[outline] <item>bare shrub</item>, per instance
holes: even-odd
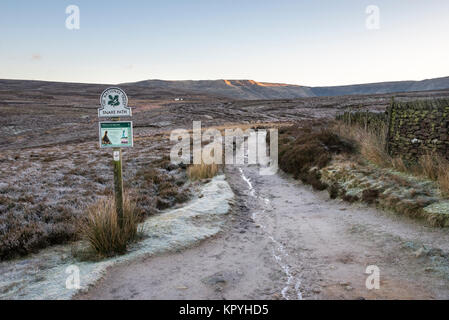
[[[282,170],[288,173],[293,174],[294,178],[298,178],[304,182],[312,185],[315,189],[322,190],[327,187],[320,181],[319,171],[311,168],[321,169],[331,161],[333,155],[343,153],[351,153],[355,151],[354,144],[351,140],[343,138],[333,132],[321,128],[315,129],[311,126],[303,127],[293,126],[289,128],[284,128],[280,132],[279,161],[279,165]]]
[[[87,241],[94,252],[101,256],[110,256],[116,254],[121,254],[125,252],[128,244],[136,239],[138,232],[138,225],[140,218],[135,209],[135,205],[130,199],[128,195],[124,196],[124,209],[123,226],[119,227],[114,198],[110,197],[100,199],[94,204],[88,208],[86,220],[81,232],[83,239]]]
[[[136,202],[137,210],[141,212],[143,216],[154,214],[161,210],[171,207],[177,203],[186,201],[190,196],[189,188],[183,188],[187,178],[186,173],[181,166],[171,164],[168,157],[164,157],[147,164],[146,164],[136,171],[134,180],[130,186],[136,189],[137,193],[135,198]],[[153,165],[164,166],[165,168],[154,167]]]
[[[43,206],[30,209],[23,209],[19,212],[8,212],[4,213],[0,211],[0,261],[36,252],[40,249],[50,245],[66,243],[71,240],[76,240],[77,236],[76,228],[74,225],[75,218],[73,212],[66,210],[66,212],[58,211],[53,208]],[[37,214],[42,212],[41,220]]]

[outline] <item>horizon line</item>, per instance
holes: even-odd
[[[441,77],[427,78],[416,80],[389,80],[373,82],[355,83],[350,84],[328,85],[310,86],[298,84],[279,82],[260,81],[252,79],[227,79],[223,78],[213,79],[175,79],[177,80],[169,79],[160,79],[156,78],[139,80],[130,82],[126,82],[114,83],[72,81],[50,80],[33,79],[13,78],[0,78],[0,81],[6,81],[10,80],[15,81],[25,81],[48,82],[57,83],[80,84],[103,85],[127,85],[147,81],[162,81],[173,82],[194,81],[195,82],[204,81],[253,81],[257,83],[268,84],[274,84],[288,86],[294,86],[310,88],[335,87],[355,86],[360,85],[364,85],[386,83],[411,82],[419,82],[429,80],[449,78],[449,76],[443,76]]]

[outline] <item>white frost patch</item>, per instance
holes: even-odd
[[[428,213],[433,214],[437,214],[448,215],[449,213],[449,201],[447,200],[442,200],[444,201],[439,201],[431,204],[431,205],[426,206],[423,210]]]
[[[250,191],[250,194],[253,196],[255,196],[255,192],[251,182],[249,178],[246,177],[243,172],[242,168],[239,168],[239,170],[241,174],[242,179],[247,183]]]
[[[273,247],[272,254],[274,258],[283,271],[287,278],[286,286],[282,289],[281,294],[285,300],[289,300],[287,292],[290,290],[291,285],[295,278],[290,271],[290,267],[284,260],[289,256],[283,245],[278,241],[268,232],[267,228],[264,224],[257,221],[258,215],[261,214],[263,215],[266,211],[264,208],[263,212],[259,212],[255,211],[252,214],[252,220],[260,226],[264,230],[268,237],[276,247],[276,251],[280,253],[278,255]],[[249,178],[245,176],[245,175],[241,167],[238,167],[242,178],[248,185],[250,192],[251,196],[263,201],[266,205],[270,205],[270,201],[268,198],[264,198],[255,194],[255,191]],[[298,277],[294,286],[294,290],[296,294],[298,300],[302,300],[302,293],[300,289],[301,283],[300,279]]]
[[[228,214],[230,207],[229,203],[234,195],[224,176],[222,175],[214,178],[201,188],[202,198],[194,199],[181,208],[166,211],[156,216],[148,218],[142,225],[144,231],[145,239],[132,246],[127,254],[98,262],[80,262],[73,258],[70,245],[49,247],[36,254],[30,255],[24,258],[0,263],[0,299],[69,299],[77,293],[77,289],[66,289],[66,280],[69,275],[65,273],[67,266],[76,265],[80,270],[80,282],[81,290],[85,290],[103,276],[107,268],[118,263],[132,260],[140,257],[188,247],[219,232],[224,221],[223,215]]]

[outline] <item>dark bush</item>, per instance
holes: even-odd
[[[285,128],[280,132],[279,161],[279,165],[282,170],[293,175],[295,179],[300,179],[305,183],[311,184],[315,188],[319,190],[324,190],[327,186],[321,182],[318,170],[312,170],[312,168],[320,169],[326,166],[331,160],[334,154],[347,153],[355,153],[355,145],[353,142],[340,137],[334,133],[327,130],[319,128],[291,126],[293,127]]]
[[[377,200],[379,196],[379,190],[373,189],[367,189],[362,191],[362,200],[370,204],[374,203]]]
[[[157,209],[162,210],[169,208],[171,206],[170,201],[163,199],[159,197],[157,197],[156,205]]]
[[[34,210],[25,212],[21,214],[9,212],[1,216],[0,221],[0,260],[3,260],[35,252],[50,245],[61,244],[76,239],[77,228],[75,222],[75,218],[69,210],[61,212],[52,207],[41,208],[42,206],[38,208],[44,212]]]

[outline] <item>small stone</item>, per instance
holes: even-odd
[[[348,285],[348,286],[345,287],[345,290],[350,291],[352,291],[354,288],[353,287]]]
[[[314,288],[312,291],[317,294],[321,293],[321,290],[318,288]]]
[[[422,248],[420,248],[416,251],[414,253],[415,257],[418,258],[422,256],[425,252],[424,253],[424,248],[420,247]]]

